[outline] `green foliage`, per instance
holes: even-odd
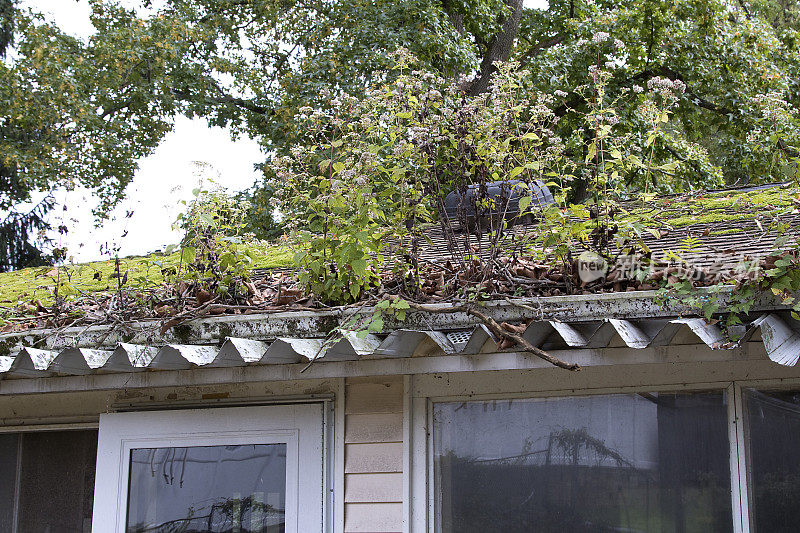
[[[191,203],[181,202],[188,207],[186,211],[179,214],[176,223],[186,233],[179,247],[180,265],[175,274],[177,281],[191,281],[203,285],[205,289],[219,294],[230,293],[234,296],[242,289],[241,285],[248,277],[254,261],[253,237],[245,232],[244,215],[249,206],[240,203],[220,189],[208,190],[198,188],[193,191],[194,199]],[[168,247],[167,252],[171,252],[173,247]]]
[[[37,16],[17,10],[7,17],[9,2],[3,2],[3,42],[11,42],[10,28],[15,27],[16,49],[0,67],[1,163],[19,175],[21,189],[8,197],[13,206],[28,199],[30,192],[83,184],[99,194],[101,216],[120,199],[135,170],[135,160],[151,152],[171,126],[174,114],[207,117],[212,124],[231,127],[235,135],[248,135],[260,141],[269,157],[287,155],[293,145],[320,146],[319,138],[294,118],[306,106],[330,116],[339,113],[333,97],[362,97],[402,75],[390,53],[405,46],[414,56],[416,70],[458,82],[470,95],[474,79],[490,75],[499,86],[509,74],[491,63],[508,55],[500,48],[510,41],[509,59],[516,62],[517,92],[556,96],[549,144],[558,145],[577,171],[568,199],[584,200],[595,178],[584,172],[593,134],[585,124],[591,101],[614,111],[614,137],[620,140],[620,164],[628,165],[614,187],[629,191],[680,192],[728,184],[780,181],[795,176],[800,148],[798,106],[800,70],[796,2],[709,0],[636,0],[622,3],[603,0],[552,0],[546,10],[523,8],[518,25],[513,17],[515,0],[409,0],[278,2],[267,0],[170,0],[139,14],[112,1],[93,0],[93,20],[98,31],[86,42],[68,36]],[[252,229],[262,237],[275,232],[272,210],[265,207],[276,181],[268,179],[264,193],[253,191]],[[588,94],[600,69],[607,73],[602,94]],[[510,175],[511,156],[492,168],[501,177]],[[684,88],[668,99],[658,98],[666,83]],[[628,146],[642,149],[640,154],[629,153]],[[474,168],[466,171],[481,173],[490,169]]]
[[[506,66],[501,70],[494,93],[467,98],[458,87],[436,76],[416,70],[406,72],[416,61],[406,50],[396,54],[399,75],[392,82],[371,91],[362,101],[347,97],[337,102],[338,113],[329,115],[303,107],[299,121],[318,144],[294,146],[288,156],[277,158],[272,167],[276,177],[288,184],[284,194],[286,212],[301,246],[295,260],[302,269],[301,282],[324,302],[347,303],[376,285],[381,268],[397,273],[409,294],[415,294],[418,282],[417,252],[423,225],[438,218],[445,222],[442,211],[444,195],[453,190],[507,178],[521,180],[524,187],[559,162],[560,144],[551,140],[549,125],[553,118],[548,97],[528,91],[519,75]],[[478,199],[482,210],[490,200],[484,196]],[[390,244],[394,245],[393,254],[385,254]]]
[[[659,192],[679,192],[728,183],[775,181],[793,175],[798,145],[787,126],[776,132],[765,112],[765,101],[782,102],[790,123],[795,124],[800,63],[794,1],[789,8],[770,0],[746,3],[723,0],[637,0],[623,3],[600,0],[552,0],[546,10],[523,9],[520,23],[507,35],[513,42],[509,58],[528,71],[528,84],[545,95],[561,90],[567,95],[554,111],[560,122],[554,133],[562,140],[573,163],[584,159],[586,140],[580,130],[587,109],[581,88],[586,86],[588,67],[598,64],[610,72],[603,98],[615,104],[620,135],[630,135],[640,147],[646,145],[654,167],[677,160],[673,169],[650,176],[646,173],[628,173],[629,186],[643,190],[646,177]],[[332,112],[326,90],[337,96],[363,97],[370,89],[392,81],[398,74],[390,53],[403,46],[417,58],[417,69],[460,81],[464,88],[486,70],[497,72],[491,62],[498,59],[499,36],[515,2],[494,0],[395,0],[274,3],[266,0],[243,2],[198,0],[169,2],[160,14],[203,35],[185,60],[203,67],[196,80],[179,92],[192,113],[210,117],[215,124],[228,124],[282,153],[297,144],[317,142],[294,119],[302,106]],[[671,105],[672,121],[661,123],[657,136],[651,137],[653,119],[663,119],[663,114],[641,114],[642,103],[660,89],[649,84],[655,78],[682,83],[685,89]],[[212,82],[223,74],[230,84]]]
[[[16,43],[12,60],[0,64],[0,115],[5,117],[0,126],[0,159],[5,167],[17,173],[21,187],[8,202],[12,204],[29,198],[30,192],[62,187],[84,186],[96,192],[101,202],[97,214],[103,215],[120,199],[136,168],[136,160],[150,153],[171,127],[171,118],[178,109],[170,85],[186,74],[181,58],[188,50],[191,38],[182,27],[158,18],[146,24],[132,13],[109,3],[95,2],[93,21],[99,31],[86,43],[65,34],[36,15],[15,11]]]

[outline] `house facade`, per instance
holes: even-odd
[[[280,532],[659,531],[793,531],[800,497],[800,369],[800,326],[779,303],[764,297],[734,343],[726,340],[718,326],[688,315],[685,308],[655,305],[652,292],[631,292],[490,302],[483,309],[497,321],[526,325],[524,339],[561,359],[582,365],[578,372],[556,368],[527,352],[499,349],[488,329],[465,313],[413,313],[401,324],[388,324],[383,335],[328,335],[349,313],[342,309],[209,318],[189,322],[162,334],[148,324],[9,334],[1,340],[9,355],[0,357],[0,531],[187,532]]]

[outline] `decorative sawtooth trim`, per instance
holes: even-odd
[[[239,367],[251,364],[287,364],[312,361],[349,361],[371,356],[378,358],[412,357],[419,354],[423,344],[433,350],[429,355],[474,355],[480,353],[487,341],[496,339],[486,326],[480,325],[470,330],[437,331],[406,329],[394,331],[383,340],[371,333],[361,338],[355,332],[343,332],[340,337],[328,340],[317,338],[307,339],[281,337],[272,342],[230,337],[221,346],[169,344],[160,348],[146,345],[120,343],[114,351],[73,347],[58,351],[23,347],[16,356],[0,356],[0,378],[35,378],[56,375],[85,375],[93,373],[130,372],[148,369],[161,370],[181,370],[199,367]],[[564,343],[573,348],[600,348],[608,346],[613,336],[618,335],[629,348],[639,349],[670,344],[679,330],[687,326],[704,344],[713,349],[730,349],[748,341],[759,328],[769,359],[781,365],[794,366],[800,359],[800,322],[776,312],[763,315],[742,330],[743,334],[737,343],[727,342],[718,326],[697,318],[630,320],[610,318],[603,321],[579,322],[540,321],[531,323],[523,334],[526,340],[537,347]]]
[[[471,336],[464,346],[460,348],[460,353],[466,355],[474,355],[480,353],[486,342],[490,340],[496,343],[497,339],[496,336],[489,330],[487,326],[480,324],[474,328]]]
[[[287,364],[313,360],[321,355],[325,348],[322,339],[305,339],[282,337],[274,340],[268,348],[260,361],[263,364]]]
[[[661,346],[668,345],[683,325],[673,323],[667,320],[634,320],[608,319],[608,321],[626,345],[631,348],[638,349],[643,349],[652,346]]]
[[[631,321],[618,319],[609,319],[609,322],[626,345],[631,348],[638,349],[643,349],[648,347],[653,339],[638,327],[639,326]]]
[[[110,351],[82,348],[68,348],[61,351],[52,362],[49,369],[59,374],[76,375],[87,375],[98,369],[104,367],[114,352]]]
[[[380,340],[376,335],[369,334],[361,339],[356,332],[347,331],[342,333],[341,339],[334,341],[327,341],[329,347],[317,358],[326,361],[335,361],[356,360],[363,356],[367,356],[376,352],[381,344]]]
[[[784,366],[795,366],[800,358],[800,333],[797,321],[792,321],[792,327],[788,324],[778,315],[774,313],[769,313],[762,316],[752,324],[760,329],[762,338],[768,357],[774,362]]]
[[[44,377],[54,374],[49,368],[52,362],[59,353],[55,351],[24,347],[17,354],[14,361],[11,365],[8,374],[15,377],[23,377],[27,378]]]
[[[16,357],[10,356],[0,356],[0,378],[1,380],[4,376],[10,369]]]
[[[188,345],[170,344],[161,348],[151,362],[149,368],[161,370],[180,370],[189,369],[196,366],[207,366],[214,361],[218,352],[217,348],[213,346],[197,345]]]
[[[611,339],[615,333],[615,329],[611,325],[604,321],[596,321],[569,323],[557,321],[548,321],[552,327],[569,347],[580,348],[599,348],[607,346]]]
[[[236,338],[231,338],[227,338],[220,349],[214,364],[219,363],[217,366],[238,366],[243,363],[256,363],[261,361],[266,353],[270,343],[255,340]]]
[[[456,347],[448,338],[446,334],[436,331],[422,330],[400,329],[392,332],[380,345],[375,351],[373,355],[377,357],[395,358],[396,357],[411,357],[415,352],[421,343],[427,340],[432,340],[446,355],[457,353]]]
[[[123,343],[119,343],[108,360],[104,368],[111,370],[130,371],[142,371],[147,369],[157,354],[158,354],[159,348],[153,346]]]
[[[683,318],[670,320],[674,324],[687,325],[706,345],[713,349],[722,349],[733,348],[737,345],[726,341],[719,327],[714,324],[708,324],[703,318]]]
[[[553,325],[554,321],[535,321],[530,323],[522,335],[524,339],[534,346],[541,347],[552,334],[555,330]]]

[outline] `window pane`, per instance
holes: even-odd
[[[19,498],[18,532],[39,532],[60,533],[89,532],[91,528],[97,442],[97,431],[28,432],[21,435],[22,443]]]
[[[765,532],[794,532],[798,530],[797,514],[800,509],[800,416],[800,392],[759,392],[750,390],[745,392],[749,449],[751,491],[750,506],[752,521],[756,531]]]
[[[434,460],[438,531],[463,533],[492,531],[515,532],[726,532],[732,530],[729,455],[726,401],[722,393],[687,394],[653,394],[445,403],[434,405]]]
[[[130,477],[127,532],[158,532],[185,531],[198,532],[279,533],[284,531],[286,490],[286,444],[269,444],[171,448],[136,449],[131,451]]]
[[[7,532],[12,530],[17,474],[18,434],[0,434],[0,531]]]

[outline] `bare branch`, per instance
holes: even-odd
[[[520,67],[524,67],[535,57],[544,51],[565,41],[568,36],[565,34],[560,34],[544,40],[534,45],[519,57],[519,63]]]
[[[407,302],[410,308],[420,312],[431,313],[454,313],[463,312],[478,319],[493,333],[498,337],[512,342],[524,350],[555,366],[569,370],[575,371],[582,370],[579,364],[566,362],[539,348],[533,345],[518,333],[509,331],[496,322],[493,318],[469,305],[460,305],[446,308],[434,307],[422,304],[418,304],[413,302]],[[395,300],[399,297],[393,296],[389,297]]]

